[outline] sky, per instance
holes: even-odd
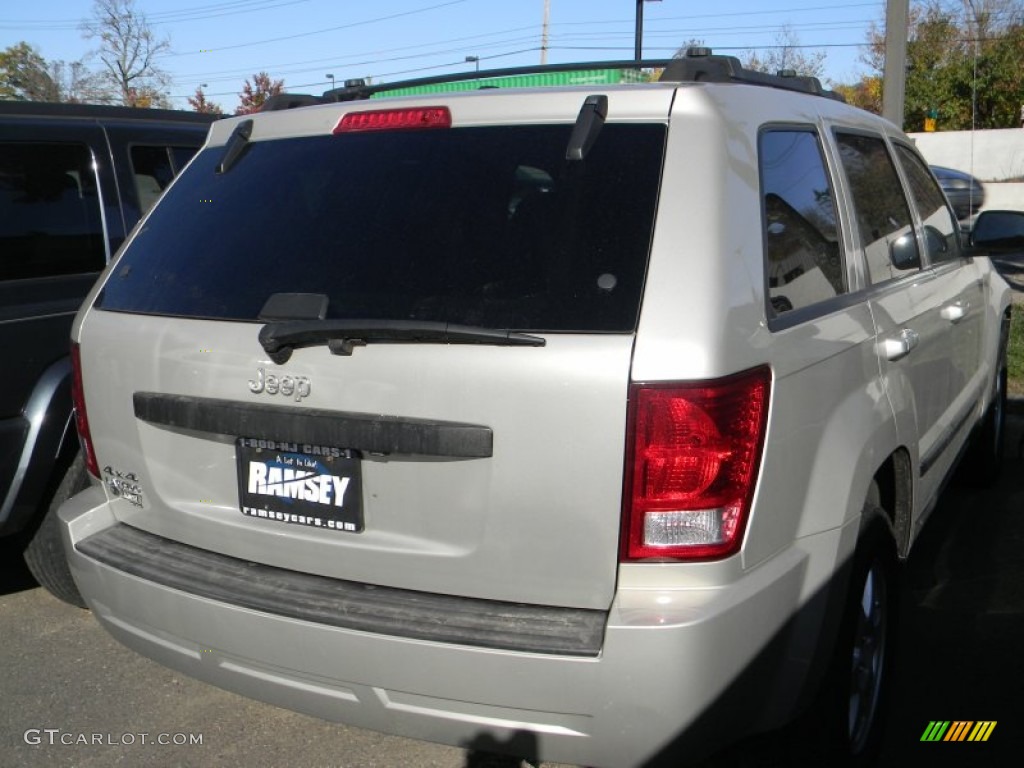
[[[263,70],[274,79],[284,79],[286,92],[319,93],[347,78],[369,78],[379,83],[465,71],[478,65],[465,57],[478,57],[480,70],[537,64],[541,61],[545,0],[273,0],[135,0],[155,33],[169,40],[171,47],[158,63],[172,78],[169,95],[175,106],[187,108],[185,100],[200,85],[209,99],[233,111],[244,80]],[[644,3],[643,57],[666,59],[689,40],[699,40],[716,51],[740,56],[773,45],[783,27],[789,27],[808,54],[825,53],[825,79],[834,83],[854,83],[867,68],[858,60],[871,22],[882,25],[885,1],[791,0],[659,0]],[[548,63],[561,63],[633,58],[636,0],[548,0]],[[89,54],[96,44],[82,36],[79,26],[92,16],[92,0],[46,0],[37,3],[0,0],[0,50],[25,40],[49,60],[75,61]]]

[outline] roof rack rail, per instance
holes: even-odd
[[[769,74],[744,68],[737,57],[713,54],[710,48],[692,47],[680,58],[649,60],[620,60],[531,66],[451,74],[406,80],[382,84],[368,84],[362,79],[346,80],[344,86],[325,91],[321,96],[282,93],[272,97],[263,104],[262,111],[271,111],[315,104],[323,104],[367,99],[376,94],[403,89],[450,83],[477,81],[480,89],[496,87],[492,81],[506,77],[547,73],[617,69],[634,71],[641,70],[662,70],[659,82],[699,82],[752,84],[817,95],[841,101],[846,101],[840,94],[824,89],[817,78],[796,75],[792,70],[783,70],[776,74]]]
[[[116,105],[72,103],[63,102],[59,103],[22,100],[0,100],[0,115],[82,118],[105,118],[138,119],[188,122],[212,122],[225,116],[184,110],[131,107]]]

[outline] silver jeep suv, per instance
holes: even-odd
[[[748,73],[733,59],[696,51],[666,64],[658,82],[448,91],[431,82],[397,99],[357,85],[311,97],[285,97],[280,109],[214,123],[206,144],[137,230],[90,295],[73,329],[78,424],[95,482],[60,509],[71,572],[98,620],[125,645],[202,680],[295,710],[387,732],[459,745],[501,744],[527,758],[612,766],[695,759],[727,741],[805,716],[814,718],[835,763],[867,758],[877,746],[894,624],[899,567],[959,458],[967,456],[978,479],[999,468],[1009,291],[980,249],[1018,224],[1009,213],[978,220],[975,245],[965,243],[942,192],[910,141],[890,124],[823,94],[816,81]]]

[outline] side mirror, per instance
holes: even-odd
[[[973,225],[970,237],[970,244],[976,251],[1003,251],[1024,250],[1024,212],[999,210],[989,210],[979,214]]]
[[[937,255],[947,254],[949,250],[949,243],[946,236],[940,230],[933,226],[925,224],[924,229],[925,241],[927,251],[934,260]]]
[[[916,239],[913,231],[909,231],[894,240],[889,245],[891,263],[899,270],[907,270],[920,267],[921,262]]]

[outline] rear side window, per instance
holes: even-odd
[[[143,215],[150,210],[162,192],[195,153],[197,148],[135,145],[130,149],[130,156],[139,203],[140,211]]]
[[[326,294],[328,319],[419,320],[534,331],[631,331],[635,328],[648,257],[666,128],[655,124],[608,124],[583,162],[564,159],[573,125],[517,126],[361,133],[254,142],[226,173],[215,172],[225,148],[205,149],[161,201],[125,253],[98,301],[102,309],[182,316],[254,321],[270,295],[281,292]]]
[[[847,292],[847,276],[838,236],[836,212],[832,187],[825,166],[818,136],[813,130],[774,129],[762,132],[759,141],[759,156],[762,190],[766,270],[770,308],[773,315],[813,305]]]
[[[896,151],[909,183],[911,194],[923,226],[924,243],[929,263],[934,264],[956,260],[960,256],[959,233],[954,217],[940,188],[921,160],[908,147],[897,145]]]
[[[876,284],[917,271],[922,265],[908,205],[892,159],[881,137],[837,133],[836,138],[843,168],[847,177],[855,211],[861,246],[864,252],[871,282]]]
[[[0,143],[0,281],[94,272],[101,270],[105,263],[105,246],[97,184],[90,150],[83,144],[37,143]]]

